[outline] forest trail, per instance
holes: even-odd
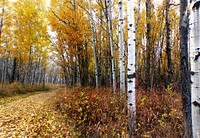
[[[10,103],[8,103],[0,104],[0,138],[3,137],[17,137],[38,136],[47,137],[52,136],[61,137],[66,136],[67,131],[66,130],[66,126],[64,122],[64,119],[60,112],[55,109],[55,98],[54,98],[57,92],[53,91],[54,92],[45,92],[29,96],[30,97],[23,98],[16,100],[15,100]]]

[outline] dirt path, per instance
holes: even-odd
[[[55,103],[54,105],[55,100],[54,98],[56,94],[56,92],[46,92],[34,95],[14,101],[13,102],[0,105],[0,138],[3,137],[22,137],[33,136],[50,137],[54,136],[58,137],[62,137],[67,135],[66,126],[64,122],[65,122],[63,117],[59,112],[55,110]]]

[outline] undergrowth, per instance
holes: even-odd
[[[118,94],[114,96],[112,91],[107,89],[100,89],[98,90],[79,87],[79,88],[68,89],[63,93],[57,94],[57,108],[61,111],[67,122],[71,127],[70,131],[69,136],[74,137],[96,137],[94,138],[103,137],[128,137],[127,130],[127,110],[125,96],[121,96]],[[183,119],[182,110],[181,97],[179,93],[175,92],[169,88],[165,90],[152,90],[149,95],[143,89],[137,89],[137,127],[135,137],[150,137],[160,137],[164,138],[175,137],[183,137]]]
[[[70,91],[68,88],[64,94],[60,94],[57,96],[58,102],[57,101],[57,106],[62,112],[66,117],[66,121],[71,125],[70,136],[89,137],[93,137],[97,138],[102,136],[109,137],[120,137],[121,134],[125,134],[126,132],[127,121],[126,114],[126,107],[125,100],[118,95],[113,96],[113,95],[112,91],[105,89],[98,89],[100,90],[92,89],[87,89],[79,87],[80,88],[71,89]]]
[[[19,94],[24,94],[34,92],[44,91],[48,91],[52,88],[50,86],[46,85],[45,87],[41,85],[24,85],[20,83],[16,82],[15,82],[11,84],[6,84],[3,89],[1,87],[0,90],[0,97],[5,97],[14,95]]]
[[[183,119],[182,108],[181,95],[177,92],[173,91],[169,86],[166,90],[152,90],[148,95],[144,90],[140,89],[137,92],[137,129],[136,131],[137,137],[155,137],[170,138],[174,138],[183,137],[183,130],[184,126]]]

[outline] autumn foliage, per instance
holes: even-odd
[[[103,89],[77,88],[72,89],[68,89],[63,93],[57,95],[57,108],[63,113],[66,118],[66,122],[72,126],[70,132],[70,136],[91,137],[128,137],[127,130],[127,118],[126,114],[127,110],[126,103],[122,97],[121,99],[119,94],[114,97],[112,91],[107,89]],[[183,137],[183,116],[181,110],[181,98],[179,94],[169,87],[165,90],[152,90],[148,96],[144,90],[140,89],[137,92],[137,127],[135,137]]]

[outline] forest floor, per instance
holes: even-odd
[[[43,92],[26,95],[3,98],[0,98],[0,138],[7,137],[21,137],[34,136],[47,137],[51,136],[60,137],[66,136],[68,132],[67,129],[67,125],[65,124],[65,120],[63,116],[60,112],[56,110],[55,97],[54,97],[58,91],[54,91],[50,92]]]
[[[127,123],[126,106],[121,98],[120,94],[114,98],[112,90],[104,89],[96,89],[79,87],[67,88],[58,86],[49,92],[37,92],[24,94],[20,94],[13,96],[4,98],[0,98],[0,138],[10,137],[14,138],[17,137],[21,138],[22,137],[79,137],[119,137],[120,134],[123,138],[127,136]],[[183,137],[184,133],[184,124],[182,110],[181,94],[171,89],[163,90],[155,90],[150,93],[150,95],[147,95],[145,90],[139,88],[136,97],[137,95],[137,120],[138,122],[137,137],[161,137],[165,138],[172,137]]]

